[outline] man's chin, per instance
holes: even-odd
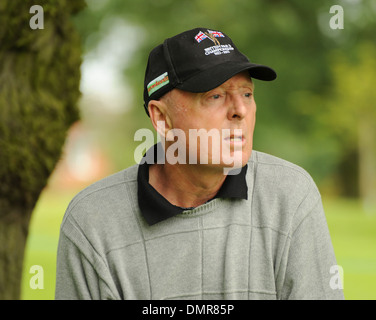
[[[234,172],[232,174],[236,174],[240,172],[239,168],[240,169],[246,165],[251,155],[251,152],[235,152],[230,154],[230,156],[226,158],[222,158],[221,166],[224,174],[231,174],[232,170]]]

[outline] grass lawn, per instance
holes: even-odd
[[[342,266],[344,273],[344,290],[346,299],[376,299],[376,214],[370,215],[366,215],[358,201],[342,199],[340,200],[332,200],[326,199],[324,203],[327,219],[338,264]]]
[[[54,299],[56,268],[56,255],[58,243],[59,231],[61,222],[66,209],[70,201],[77,192],[61,193],[46,189],[42,194],[33,213],[32,219],[30,224],[28,240],[25,255],[23,276],[22,283],[22,299],[31,300],[45,300]],[[29,272],[32,265],[40,265],[43,269],[43,289],[31,289],[30,285],[30,281],[35,274]]]
[[[363,212],[359,203],[355,200],[335,199],[324,199],[324,206],[326,211],[327,219],[338,263],[344,269],[344,290],[346,299],[376,299],[376,215],[368,216]],[[35,300],[45,300],[54,298],[56,267],[56,254],[60,224],[66,208],[76,192],[67,193],[57,192],[47,189],[42,195],[33,214],[25,256],[22,290],[22,299]],[[44,272],[43,289],[31,289],[30,282],[34,274],[30,273],[30,267],[37,264],[42,267]]]

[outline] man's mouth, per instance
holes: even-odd
[[[243,140],[243,136],[232,136],[225,139],[227,140],[237,142],[242,142]]]
[[[225,141],[231,143],[229,144],[238,145],[243,145],[241,144],[245,143],[245,139],[243,135],[230,135],[224,139]]]

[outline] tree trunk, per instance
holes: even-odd
[[[27,236],[29,223],[31,214],[31,210],[27,210],[19,208],[13,208],[11,213],[4,215],[0,215],[0,267],[0,299],[7,300],[16,300],[20,299],[20,295],[23,265],[24,252]]]
[[[42,29],[32,29],[30,23],[33,17],[29,10],[36,2],[31,0],[0,0],[0,20],[2,24],[0,31],[0,240],[0,299],[20,299],[24,252],[31,214],[41,192],[47,183],[49,177],[59,159],[68,129],[79,117],[77,102],[80,95],[79,89],[81,57],[81,40],[72,22],[71,16],[85,6],[84,0],[67,1],[45,0],[40,3],[43,8],[42,15],[37,19],[44,20]]]

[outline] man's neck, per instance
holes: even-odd
[[[172,204],[180,207],[187,208],[196,207],[206,202],[214,197],[221,187],[226,177],[223,173],[223,168],[211,168],[203,166],[180,164],[171,165],[166,163],[167,164],[156,164],[149,166],[149,183],[166,199]]]

